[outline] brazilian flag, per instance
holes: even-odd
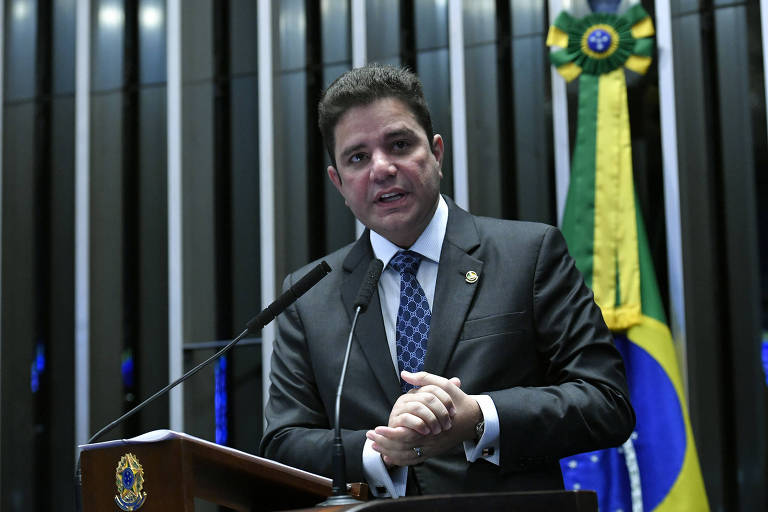
[[[624,67],[643,74],[650,65],[654,30],[652,20],[637,3],[620,16],[612,13],[594,13],[578,20],[563,11],[550,29],[547,44],[563,48],[550,54],[552,62],[567,80],[579,79],[578,125],[570,181],[562,229],[578,268],[591,288],[625,363],[632,402],[637,416],[636,430],[621,448],[577,455],[560,461],[567,489],[596,489],[601,511],[705,511],[709,509],[685,401],[675,348],[664,314],[641,213],[637,205],[633,182],[631,144]]]

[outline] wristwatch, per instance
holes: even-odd
[[[482,438],[484,431],[484,420],[480,420],[475,426],[475,433],[476,439],[474,440],[478,441]]]

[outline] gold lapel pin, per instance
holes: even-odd
[[[471,284],[476,283],[479,277],[478,274],[474,271],[470,270],[465,275],[465,281]]]

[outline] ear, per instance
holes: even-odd
[[[341,193],[342,182],[340,175],[338,171],[334,166],[330,165],[327,169],[327,173],[330,180],[338,191]]]
[[[444,144],[441,135],[435,134],[432,141],[431,150],[435,158],[439,164],[442,164],[442,160],[444,153]]]
[[[441,135],[435,133],[432,143],[431,150],[437,162],[441,177],[442,177],[442,173],[441,169],[442,165],[442,161],[444,154],[444,144]]]

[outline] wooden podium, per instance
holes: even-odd
[[[146,498],[139,512],[194,512],[196,498],[222,505],[241,512],[256,511],[310,509],[330,495],[332,484],[330,479],[177,432],[162,429],[131,439],[98,443],[82,446],[81,462],[82,478],[82,512],[120,512],[115,498],[118,493],[118,467],[130,453],[142,467],[141,479]],[[390,500],[367,501],[367,485],[358,483],[349,485],[352,495],[364,500],[358,505],[335,507],[325,510],[357,512],[422,511],[430,510],[455,511],[468,509],[531,512],[555,510],[585,512],[597,512],[597,495],[590,491],[564,491],[427,496]]]

